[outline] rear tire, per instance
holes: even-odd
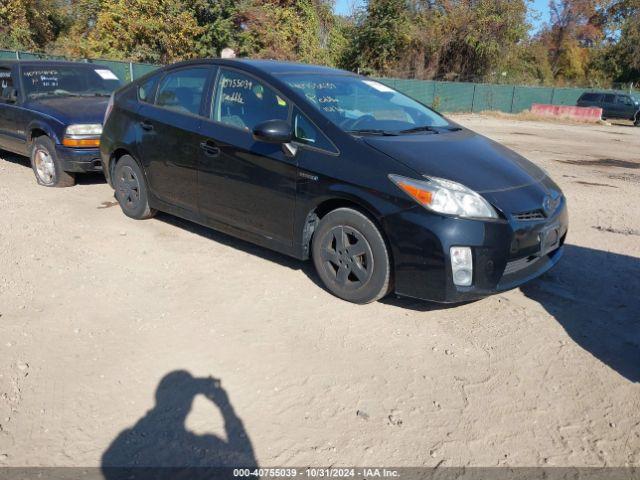
[[[639,127],[640,127],[640,114],[637,114],[634,121],[634,126]]]
[[[156,210],[149,207],[148,190],[143,172],[136,161],[130,155],[124,155],[118,161],[115,167],[114,174],[113,183],[115,191],[115,196],[124,214],[135,219],[147,219],[151,218],[156,214]]]
[[[62,169],[62,165],[57,156],[54,142],[48,136],[39,136],[32,143],[30,153],[31,166],[33,170],[38,184],[43,186],[61,188],[75,186],[75,174],[66,172]]]
[[[359,211],[349,208],[339,208],[324,216],[315,230],[312,241],[312,256],[317,273],[328,290],[338,297],[353,303],[364,304],[376,301],[388,294],[390,289],[390,262],[387,247],[380,231],[370,219]]]

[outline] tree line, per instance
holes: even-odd
[[[329,0],[0,0],[0,48],[36,51],[73,57],[98,58],[157,63],[168,63],[189,58],[218,56],[223,48],[231,47],[241,56],[289,60],[330,65],[367,74],[408,78],[555,85],[609,86],[615,82],[640,82],[640,0],[549,0],[550,19],[534,30],[531,25],[531,0],[369,0],[347,16],[336,15]]]

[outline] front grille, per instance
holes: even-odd
[[[532,265],[542,258],[537,256],[530,256],[508,262],[505,268],[503,275],[508,275],[516,272],[528,267]]]
[[[535,210],[524,212],[513,214],[513,218],[519,221],[531,221],[542,220],[546,218],[542,210],[538,209],[539,210]]]

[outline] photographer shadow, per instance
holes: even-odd
[[[195,378],[185,371],[180,370],[169,373],[161,380],[156,391],[156,405],[132,427],[121,432],[104,453],[102,459],[102,471],[106,480],[127,478],[215,478],[219,469],[240,467],[255,468],[257,463],[251,442],[241,420],[236,414],[225,391],[218,380],[213,378]],[[218,408],[223,418],[226,440],[212,434],[197,435],[186,429],[185,423],[196,395],[203,395]]]

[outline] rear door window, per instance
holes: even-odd
[[[259,124],[268,120],[288,120],[289,112],[289,103],[271,87],[251,76],[235,70],[222,69],[217,81],[215,97],[212,107],[211,117],[214,121],[239,128],[251,131]]]
[[[626,95],[618,95],[616,98],[617,103],[627,106],[629,106],[633,105],[633,103],[630,97]]]
[[[9,87],[13,87],[13,80],[10,67],[0,67],[0,91],[4,90],[4,89]]]
[[[615,99],[615,95],[611,94],[605,94],[603,97],[603,102],[606,103],[614,103]]]
[[[186,68],[168,73],[162,80],[159,86],[156,96],[156,106],[182,113],[194,115],[199,115],[203,96],[210,70],[205,67],[197,67],[195,68]]]
[[[7,67],[0,67],[0,100],[4,103],[9,95],[9,89],[13,88],[14,86],[13,78],[11,72],[11,68]]]

